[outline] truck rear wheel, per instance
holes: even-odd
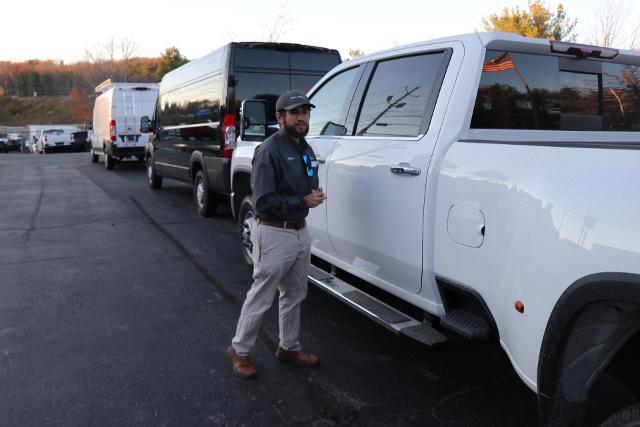
[[[194,193],[194,197],[198,213],[205,217],[212,216],[216,213],[218,202],[216,195],[211,191],[208,183],[202,170],[197,172],[194,181],[194,185],[193,189]]]
[[[636,403],[623,409],[613,415],[602,423],[599,427],[636,427],[640,426],[640,403]]]
[[[94,151],[92,147],[90,152],[91,154],[91,159],[92,163],[97,163],[99,158],[99,157],[96,153],[95,155]]]
[[[253,247],[251,237],[251,233],[253,229],[255,221],[255,212],[252,200],[252,196],[248,195],[242,200],[239,211],[238,218],[238,228],[241,244],[241,249],[244,261],[248,266],[253,267],[253,262],[252,253]]]

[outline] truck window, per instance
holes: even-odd
[[[334,125],[339,125],[344,126],[344,121],[339,121],[343,114],[346,103],[350,101],[347,97],[359,69],[355,67],[334,76],[318,90],[313,95],[310,100],[317,107],[312,110],[310,118],[309,131],[308,136],[314,136],[328,134],[327,129],[335,129]]]
[[[585,59],[580,61],[589,61],[588,71],[565,70],[562,64],[565,59],[560,57],[499,51],[487,51],[471,123],[471,128],[502,129],[575,130],[588,131],[640,131],[640,67],[602,62]]]
[[[382,61],[378,63],[368,86],[357,122],[356,135],[398,136],[415,137],[426,131],[423,125],[429,122],[430,118],[427,113],[431,97],[436,95],[434,89],[437,85],[445,52],[436,52]]]

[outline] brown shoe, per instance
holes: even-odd
[[[313,366],[317,366],[319,363],[319,358],[313,354],[302,351],[291,351],[283,349],[279,346],[275,354],[276,358],[283,362],[294,363],[298,365],[310,367]]]
[[[238,356],[233,346],[231,345],[226,349],[232,361],[233,368],[233,372],[238,376],[242,378],[248,379],[256,377],[257,373],[255,368],[253,366],[249,356]]]

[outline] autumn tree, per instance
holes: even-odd
[[[73,119],[76,123],[81,123],[85,121],[91,119],[91,103],[88,97],[82,94],[78,88],[74,86],[69,94],[70,98],[70,102],[69,106],[71,115]]]
[[[358,48],[348,48],[347,53],[347,60],[349,60],[357,58],[364,55],[365,53],[362,49]]]
[[[188,60],[182,55],[177,47],[168,47],[162,54],[159,62],[156,68],[156,76],[158,81],[161,80],[164,75],[170,71],[188,62]]]
[[[575,28],[576,30],[577,20],[568,18],[564,7],[560,2],[554,12],[550,7],[545,7],[540,0],[530,0],[527,10],[522,10],[518,7],[509,9],[505,7],[500,14],[492,14],[487,18],[482,19],[483,26],[486,31],[497,32],[508,32],[520,34],[527,37],[544,38],[554,40],[575,41],[576,37]]]

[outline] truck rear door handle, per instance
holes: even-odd
[[[416,168],[404,165],[400,164],[402,165],[391,166],[391,168],[390,169],[392,173],[399,175],[403,175],[416,176],[420,175],[421,171],[421,169],[420,168]]]

